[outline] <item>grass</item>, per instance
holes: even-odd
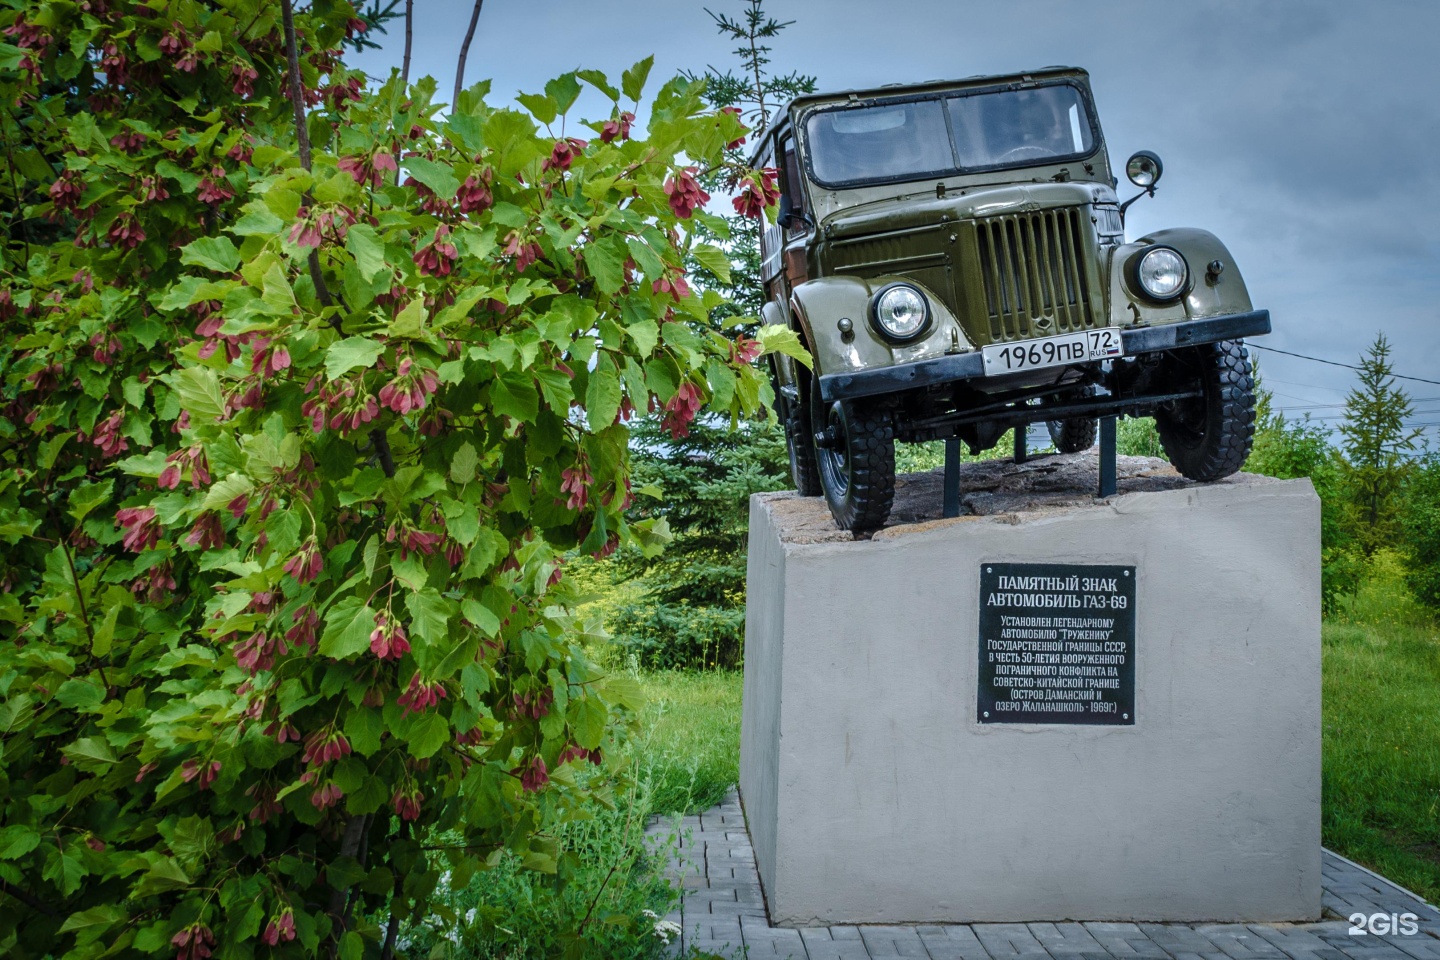
[[[1381,555],[1372,566],[1372,576],[1323,633],[1323,778],[1322,831],[1325,845],[1435,902],[1440,902],[1440,631],[1404,590],[1396,558]]]
[[[563,885],[523,867],[519,859],[511,854],[444,896],[445,907],[423,923],[405,929],[402,945],[411,956],[476,960],[537,960],[552,957],[604,957],[608,960],[653,960],[663,954],[666,941],[656,935],[656,923],[670,908],[676,896],[661,873],[665,858],[646,849],[643,833],[651,815],[698,812],[720,801],[738,779],[739,727],[741,684],[739,672],[647,672],[638,675],[647,699],[636,738],[628,745],[634,786],[618,798],[617,810],[601,812],[591,819],[561,825],[556,832],[560,848],[574,855]]]

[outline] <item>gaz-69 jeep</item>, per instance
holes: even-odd
[[[762,237],[763,322],[795,328],[814,357],[811,369],[783,357],[773,360],[778,412],[786,425],[794,483],[803,495],[824,494],[840,527],[863,532],[883,525],[893,502],[895,441],[962,439],[973,453],[993,447],[1007,430],[1045,421],[1058,450],[1071,453],[1092,446],[1100,416],[1153,416],[1167,456],[1184,477],[1209,482],[1237,472],[1249,453],[1254,427],[1253,376],[1242,338],[1270,332],[1269,312],[1254,309],[1239,270],[1225,246],[1208,231],[1186,228],[1159,230],[1127,243],[1123,223],[1128,203],[1153,192],[1162,170],[1159,158],[1143,150],[1130,158],[1125,172],[1143,192],[1121,204],[1084,70],[1049,68],[1025,74],[801,96],[781,112],[762,139],[754,162],[778,168],[781,192],[778,221]]]

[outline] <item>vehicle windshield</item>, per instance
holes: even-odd
[[[1078,88],[1066,82],[1024,89],[991,90],[934,98],[883,102],[857,107],[842,107],[814,112],[806,123],[808,158],[815,181],[828,186],[907,180],[1039,163],[1088,155],[1095,147],[1095,133],[1092,117]]]

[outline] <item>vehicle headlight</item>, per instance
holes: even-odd
[[[1189,281],[1188,267],[1184,258],[1176,249],[1163,246],[1152,246],[1143,251],[1132,260],[1131,277],[1132,283],[1142,294],[1151,299],[1163,302],[1177,299],[1186,291]]]
[[[893,283],[879,290],[872,301],[871,315],[874,326],[881,335],[893,341],[906,341],[914,339],[921,335],[928,329],[930,322],[930,309],[926,297],[915,287],[905,283]]]

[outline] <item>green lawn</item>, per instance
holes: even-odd
[[[1323,639],[1323,837],[1327,846],[1435,902],[1440,902],[1440,630],[1417,610],[1392,578],[1366,586],[1340,623],[1325,625]]]

